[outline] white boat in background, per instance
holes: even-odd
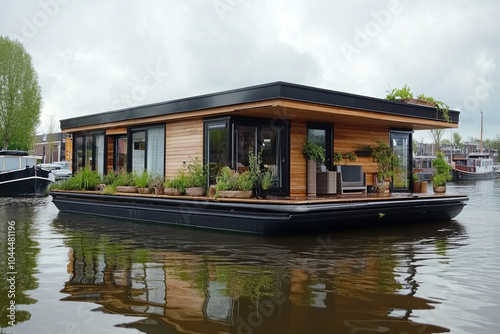
[[[483,153],[483,114],[481,111],[481,136],[479,152],[470,153],[466,156],[460,155],[453,157],[454,166],[452,173],[452,180],[458,181],[463,180],[476,180],[493,179],[500,176],[494,169],[494,163],[489,153]]]
[[[486,153],[472,153],[464,157],[458,156],[453,158],[455,165],[453,169],[453,180],[472,180],[493,179],[499,177],[500,175],[494,168],[493,159]]]

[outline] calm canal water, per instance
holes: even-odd
[[[500,333],[500,180],[449,184],[448,193],[469,193],[470,199],[464,211],[453,221],[426,225],[356,230],[298,236],[253,236],[132,223],[58,212],[49,197],[40,199],[0,198],[1,254],[1,333],[324,333]],[[9,221],[16,221],[16,327],[8,327],[9,286],[8,281],[7,230]]]

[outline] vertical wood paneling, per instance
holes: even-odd
[[[358,145],[369,145],[373,147],[376,146],[375,140],[381,140],[389,144],[389,129],[384,127],[363,126],[353,125],[339,124],[334,126],[334,152],[346,153],[358,150]],[[359,165],[363,165],[363,170],[367,175],[367,184],[374,184],[373,178],[375,173],[377,172],[377,162],[371,157],[357,157],[357,161],[353,162],[344,159],[339,163],[342,165],[346,164]]]
[[[107,140],[107,159],[106,172],[109,170],[113,170],[114,164],[114,141],[115,137],[113,136],[106,136]]]
[[[166,123],[166,154],[165,175],[168,179],[174,177],[179,169],[186,168],[190,161],[196,157],[203,159],[203,120],[197,119],[198,120],[179,121]]]
[[[290,125],[291,140],[290,145],[290,197],[302,196],[306,196],[306,160],[302,152],[302,147],[306,139],[307,131],[305,121],[297,121],[293,120]]]

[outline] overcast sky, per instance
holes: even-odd
[[[1,0],[0,35],[20,40],[31,55],[38,74],[44,101],[42,124],[47,124],[48,115],[53,115],[57,120],[117,109],[277,81],[283,81],[363,95],[384,98],[388,89],[408,84],[415,94],[424,93],[448,104],[453,109],[461,111],[458,133],[465,139],[480,136],[480,110],[485,114],[485,138],[500,136],[500,58],[500,2],[496,0],[415,1],[403,0],[380,1],[282,0],[98,0],[31,0],[15,1]],[[417,132],[416,140],[431,141],[426,133]]]

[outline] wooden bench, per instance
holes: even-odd
[[[362,166],[358,165],[344,165],[342,166],[335,166],[335,170],[337,171],[337,194],[343,194],[349,192],[358,192],[365,193],[367,192],[366,179],[366,173],[363,173]]]

